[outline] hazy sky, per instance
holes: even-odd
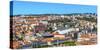
[[[79,5],[69,4],[65,4],[61,3],[63,4],[59,3],[52,3],[38,2],[34,2],[20,1],[13,1],[12,3],[14,4],[11,4],[11,8],[13,8],[13,15],[24,14],[63,14],[76,13],[97,13],[97,7],[95,6],[93,6],[89,5],[91,6],[87,5]]]

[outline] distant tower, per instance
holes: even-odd
[[[82,33],[78,33],[78,36],[77,41],[81,41],[80,40],[81,36],[80,38],[81,34]]]

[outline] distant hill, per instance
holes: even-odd
[[[27,14],[23,16],[60,16],[62,15],[66,16],[79,15],[89,15],[87,14],[92,15],[96,15],[97,17],[97,14],[95,13],[73,13],[69,14]],[[10,15],[11,17],[14,16],[22,16],[21,14],[17,15]]]

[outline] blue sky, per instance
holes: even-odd
[[[74,4],[63,4],[64,3],[26,2],[26,1],[13,1],[13,5],[11,6],[13,8],[13,15],[18,15],[18,14],[70,14],[70,13],[97,13],[97,7],[93,5],[92,7],[91,5],[74,5]],[[12,6],[13,6],[13,7]]]

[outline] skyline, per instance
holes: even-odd
[[[63,4],[64,3],[26,2],[26,1],[12,1],[10,2],[10,7],[12,9],[13,8],[13,11],[12,10],[9,11],[14,14],[13,15],[19,15],[19,14],[25,15],[25,14],[70,14],[70,13],[97,13],[97,6],[94,6],[94,5],[76,5],[76,4]],[[12,15],[12,14],[11,15]]]

